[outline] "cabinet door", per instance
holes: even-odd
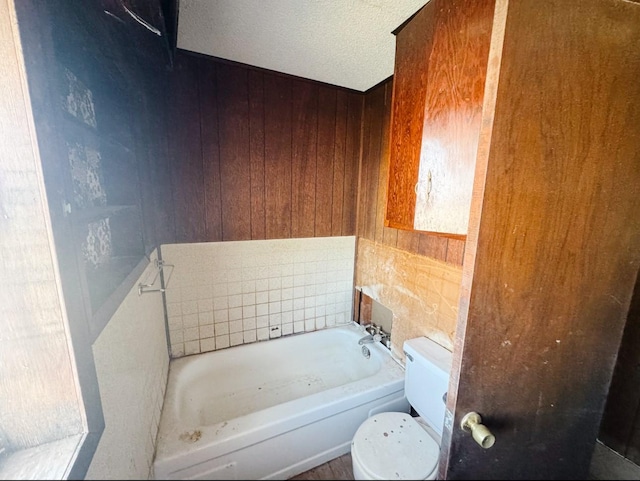
[[[427,63],[431,49],[435,11],[439,0],[432,0],[423,7],[410,21],[405,24],[397,34],[395,71],[394,75],[391,128],[390,164],[386,220],[386,226],[403,229],[413,229],[416,199],[415,187],[418,177],[425,100],[426,96]]]
[[[475,1],[455,0],[430,2],[398,34],[397,64],[394,94],[394,117],[392,121],[392,151],[388,215],[389,225],[462,237],[466,236],[479,134],[494,4],[493,0]],[[422,49],[420,56],[410,48]],[[411,102],[407,100],[408,92],[412,92]]]
[[[468,223],[481,118],[494,7],[494,0],[473,1],[456,0],[441,3],[436,13],[434,39],[428,66],[418,179],[414,226],[418,230],[462,235],[466,235]]]

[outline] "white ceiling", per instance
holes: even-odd
[[[179,48],[361,91],[365,91],[394,73],[395,37],[391,32],[425,4],[428,0],[180,0],[177,42]]]

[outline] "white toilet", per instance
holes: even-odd
[[[363,422],[355,433],[351,446],[354,480],[422,479],[436,479],[440,446],[445,413],[445,402],[451,364],[451,353],[441,346],[425,337],[421,337],[405,341],[403,347],[406,357],[405,384],[405,395],[410,404],[421,417],[416,418],[405,412],[385,412],[373,415]]]

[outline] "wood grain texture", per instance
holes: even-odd
[[[250,149],[251,189],[251,239],[265,239],[265,170],[264,147],[264,77],[262,72],[249,71],[249,109]]]
[[[351,454],[347,453],[295,476],[288,479],[299,481],[305,480],[354,480],[353,474]]]
[[[292,110],[291,97],[292,79],[277,77],[265,77],[264,85],[265,95],[265,160],[266,238],[289,238],[291,234],[291,201],[292,195],[291,179]]]
[[[198,67],[196,58],[186,56],[176,57],[175,68],[172,76],[171,87],[177,101],[171,103],[171,114],[174,121],[174,132],[169,137],[169,152],[172,162],[172,188],[176,227],[176,241],[181,242],[199,242],[207,239],[204,204],[205,192],[201,140],[200,99],[198,95]]]
[[[387,226],[408,229],[413,229],[416,195],[414,190],[418,176],[424,117],[424,108],[426,95],[429,54],[431,50],[434,24],[433,19],[434,11],[442,2],[436,0],[429,2],[397,33],[393,91],[393,107],[391,121],[391,155],[389,177],[388,204],[386,215]]]
[[[343,205],[342,228],[342,235],[355,235],[356,231],[356,226],[358,203],[357,194],[358,186],[360,155],[360,151],[362,143],[361,132],[364,103],[364,95],[353,93],[349,93],[347,97],[347,119],[345,149],[345,171],[343,187]]]
[[[149,143],[151,160],[152,196],[153,194],[154,215],[152,223],[155,228],[157,245],[175,242],[175,222],[172,198],[171,179],[171,167],[168,152],[168,139],[166,135],[158,135],[158,133],[166,133],[168,128],[167,123],[167,105],[166,101],[151,103],[152,113],[149,117],[149,122],[153,125],[149,128],[157,134],[157,140]],[[151,86],[149,93],[152,98],[162,98],[168,88],[168,78],[164,77],[160,84],[150,82]],[[149,223],[149,218],[144,220]]]
[[[315,235],[320,237],[331,236],[331,222],[333,207],[334,156],[335,152],[336,118],[336,90],[328,87],[320,87],[318,99],[318,136],[316,172],[316,185],[315,189],[316,199],[315,228]]]
[[[388,193],[389,159],[390,136],[386,134],[390,129],[390,117],[389,113],[391,109],[393,82],[386,82],[384,85],[384,91],[381,120],[381,129],[379,137],[379,148],[378,155],[380,162],[378,172],[375,227],[374,240],[378,242],[382,242],[384,238],[386,204]]]
[[[466,235],[467,229],[482,110],[484,87],[494,7],[494,0],[471,2],[464,0],[454,0],[438,4],[434,17],[435,28],[426,81],[426,95],[419,168],[417,179],[418,189],[413,227],[418,230]]]
[[[448,239],[447,242],[446,261],[450,263],[455,264],[462,265],[464,257],[465,241],[454,239]]]
[[[378,202],[380,168],[379,163],[382,159],[383,116],[379,113],[384,112],[385,88],[375,89],[370,94],[371,98],[367,98],[365,126],[366,130],[363,140],[367,142],[362,153],[370,160],[362,166],[366,168],[365,181],[362,186],[361,196],[365,203],[360,212],[362,219],[362,228],[361,235],[369,239],[375,239],[377,213],[381,207]]]
[[[456,344],[464,346],[464,358],[455,360],[451,386],[455,388],[447,407],[455,411],[454,426],[468,410],[478,411],[499,440],[485,456],[461,430],[453,430],[447,456],[448,439],[443,439],[445,478],[585,479],[640,262],[640,218],[634,185],[640,185],[640,137],[628,129],[640,122],[640,9],[637,3],[585,1],[539,2],[527,1],[509,2],[501,61],[491,64],[500,68],[496,107],[485,112],[494,119],[483,133],[481,141],[490,141],[479,160],[484,194],[473,210],[475,235],[468,237]]]
[[[202,150],[202,164],[204,184],[204,198],[206,239],[213,241],[223,241],[223,230],[221,184],[220,147],[218,121],[218,102],[217,65],[198,59],[198,84],[200,123]]]
[[[358,235],[386,245],[447,262],[451,264],[461,266],[463,261],[464,241],[416,231],[402,230],[385,226],[384,214],[387,200],[387,184],[390,154],[389,150],[392,80],[391,78],[366,93],[364,101],[365,107],[363,121],[363,147],[361,171],[361,177],[358,224]]]
[[[169,137],[174,178],[173,198],[165,200],[172,205],[180,233],[179,242],[188,242],[344,235],[355,235],[356,204],[363,94],[332,86],[230,62],[177,51],[176,68],[172,74],[173,96],[168,100],[178,119],[185,118]],[[206,224],[201,230],[193,223],[201,213]],[[194,87],[193,75],[199,80]]]
[[[348,101],[348,93],[343,91],[336,91],[335,138],[333,148],[333,156],[334,160],[332,186],[331,235],[336,236],[342,235],[343,223],[343,218],[345,207],[344,191],[345,189],[346,152]]]
[[[220,179],[225,179],[221,184],[222,222],[223,240],[242,240],[251,238],[251,177],[249,119],[248,70],[243,68],[220,63],[217,67],[217,95],[219,115],[224,121],[218,123],[220,159]]]
[[[293,106],[292,145],[292,237],[311,237],[315,236],[316,200],[318,113],[318,86],[306,82],[294,81],[292,97]]]

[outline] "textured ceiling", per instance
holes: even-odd
[[[361,91],[365,91],[393,74],[395,50],[395,37],[391,32],[425,4],[427,0],[180,0],[177,42],[179,48]]]

